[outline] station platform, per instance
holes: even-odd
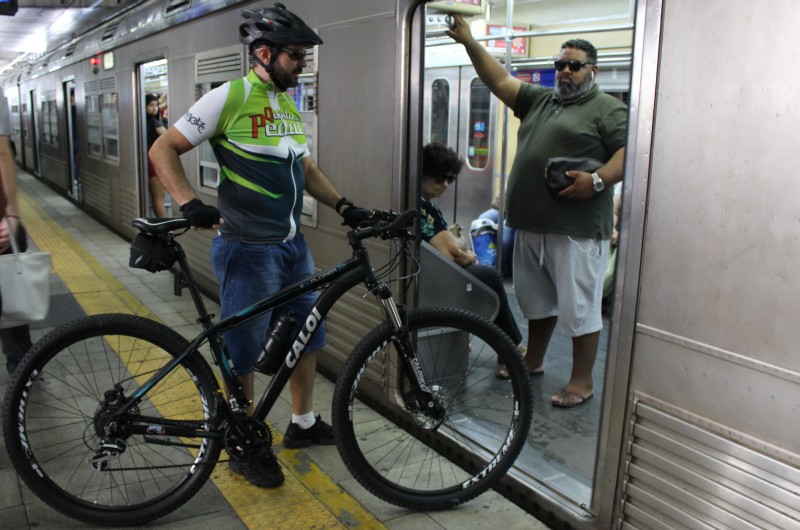
[[[256,488],[221,464],[216,467],[209,481],[196,496],[176,511],[147,525],[160,528],[225,529],[296,529],[321,528],[460,529],[497,528],[538,530],[548,527],[493,490],[456,509],[431,513],[412,512],[383,502],[362,488],[350,475],[333,446],[291,450],[282,447],[282,436],[290,417],[290,402],[287,389],[268,419],[276,436],[274,449],[286,476],[286,484],[274,489]],[[29,232],[29,248],[53,252],[53,279],[50,312],[45,320],[30,326],[34,342],[55,327],[85,315],[112,312],[135,314],[157,319],[188,338],[196,336],[201,328],[194,321],[193,306],[188,296],[174,297],[172,275],[168,273],[153,274],[128,267],[129,242],[96,221],[34,177],[18,169],[19,199],[23,222]],[[43,503],[19,480],[5,450],[4,441],[0,442],[0,527],[18,529],[49,529],[90,528],[85,524],[68,518]],[[317,374],[314,410],[329,422],[333,382]],[[9,379],[3,364],[0,370],[0,390],[4,395]],[[206,298],[205,302],[210,313],[219,314],[217,302]]]

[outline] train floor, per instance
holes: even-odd
[[[168,528],[217,529],[250,528],[390,528],[394,529],[473,528],[535,529],[548,527],[493,490],[454,510],[427,513],[413,512],[390,505],[372,496],[350,476],[334,447],[314,447],[297,451],[282,447],[282,433],[290,416],[288,389],[268,419],[276,436],[275,450],[287,480],[283,486],[273,489],[256,489],[221,463],[214,469],[210,481],[184,506],[147,526]],[[188,296],[173,297],[172,275],[166,273],[152,274],[128,267],[128,242],[91,218],[73,204],[27,173],[18,169],[19,195],[23,221],[29,233],[29,248],[49,250],[53,256],[53,278],[50,311],[46,319],[30,326],[34,342],[55,327],[84,315],[108,312],[130,313],[156,318],[186,337],[194,337],[199,331]],[[87,528],[85,524],[72,520],[52,509],[35,496],[17,476],[5,450],[4,441],[0,442],[0,527],[20,529]],[[315,410],[328,420],[333,383],[318,374],[315,389]],[[534,472],[543,469],[542,454],[531,444],[524,466]],[[554,449],[575,425],[569,424],[547,433]],[[566,458],[546,456],[548,474]],[[0,390],[4,396],[8,381],[6,370],[0,367]],[[551,390],[537,381],[537,402]],[[218,314],[218,307],[214,301],[205,299],[209,312]],[[542,433],[532,434],[531,443],[542,446]]]

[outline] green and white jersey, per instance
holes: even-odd
[[[211,91],[198,100],[175,125],[193,146],[205,140],[210,142],[220,167],[219,196],[217,206],[224,221],[219,232],[224,238],[243,242],[272,243],[290,240],[295,236],[300,225],[305,179],[301,159],[310,155],[299,112],[293,100],[284,92],[277,91],[272,83],[263,83],[252,70],[246,77],[230,81]]]

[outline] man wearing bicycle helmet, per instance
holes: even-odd
[[[239,25],[239,38],[250,52],[251,70],[244,78],[233,80],[207,93],[155,143],[149,154],[162,184],[179,205],[184,217],[197,228],[218,228],[218,236],[212,241],[211,256],[214,273],[220,285],[221,318],[225,318],[314,273],[314,265],[303,235],[299,232],[304,190],[342,215],[346,224],[354,227],[370,213],[341,196],[311,158],[299,112],[286,89],[297,86],[308,49],[323,42],[306,23],[278,2],[275,7],[241,11],[245,20]],[[317,352],[325,343],[324,325],[311,337],[291,379],[292,419],[284,437],[284,445],[291,448],[333,443],[332,428],[313,413],[313,389]],[[253,368],[274,315],[269,315],[246,322],[223,335],[236,370],[251,403],[253,395]],[[202,203],[194,192],[180,164],[179,156],[206,140],[210,142],[220,167],[217,208]],[[231,469],[259,487],[275,487],[285,480],[271,449],[248,461],[230,461]],[[313,293],[280,307],[299,316],[308,314],[317,297]]]

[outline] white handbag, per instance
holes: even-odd
[[[11,242],[12,254],[0,255],[0,297],[2,301],[2,315],[0,315],[0,329],[15,327],[46,318],[49,307],[51,279],[50,275],[51,267],[51,252],[20,252],[15,238],[11,236]]]

